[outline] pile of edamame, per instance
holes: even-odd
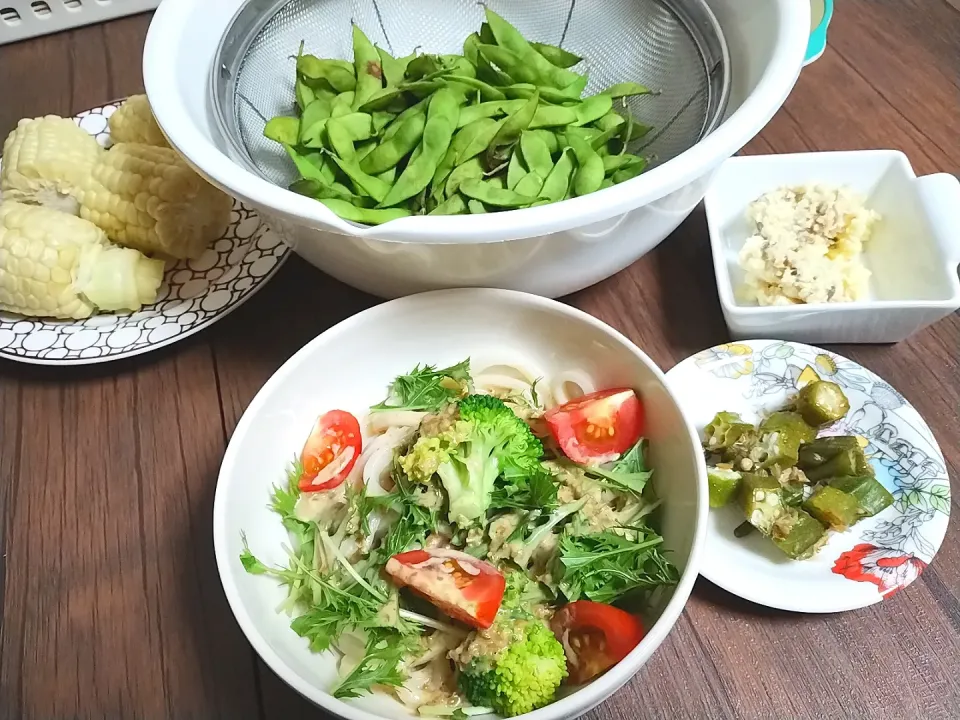
[[[487,8],[485,24],[465,40],[462,55],[413,54],[399,59],[373,44],[357,26],[353,26],[354,62],[320,58],[299,51],[295,87],[297,115],[272,118],[264,129],[265,136],[283,145],[301,176],[289,189],[320,201],[345,220],[372,225],[412,215],[476,214],[541,205],[591,193],[638,176],[648,164],[646,158],[628,152],[628,144],[651,130],[633,118],[626,108],[625,98],[651,92],[635,82],[622,82],[596,95],[582,98],[588,77],[571,70],[582,58],[555,46],[529,42],[511,24]]]

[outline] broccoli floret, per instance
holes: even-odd
[[[499,399],[484,395],[469,395],[459,403],[460,419],[457,423],[455,432],[464,436],[459,443],[443,451],[444,458],[438,463],[437,472],[449,498],[449,520],[464,527],[483,517],[490,505],[495,482],[506,466],[512,469],[538,467],[542,449],[541,443],[521,419]]]
[[[494,655],[474,657],[460,672],[459,687],[469,701],[474,705],[491,707],[499,714],[505,717],[520,715],[544,706],[553,701],[557,690],[567,674],[566,661],[562,645],[545,625],[532,619],[515,632],[515,640]]]

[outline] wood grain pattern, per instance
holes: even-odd
[[[206,718],[282,720],[323,717],[269,671],[251,651],[230,614],[216,575],[210,525],[213,488],[226,440],[259,387],[295,350],[324,329],[378,301],[341,285],[294,258],[258,297],[208,332],[154,355],[91,369],[47,370],[0,363],[0,719]],[[954,522],[935,562],[916,583],[894,598],[862,611],[820,618],[794,615],[750,605],[701,580],[674,632],[634,681],[588,717],[661,719],[740,718],[744,720],[957,717],[960,692],[960,539]],[[896,147],[907,153],[919,173],[959,170],[960,161],[960,15],[955,0],[846,0],[838,5],[826,55],[804,71],[783,109],[744,153]],[[661,248],[617,276],[566,300],[620,329],[665,369],[691,353],[726,339],[710,263],[704,218],[697,210]],[[140,54],[149,16],[139,16],[0,48],[0,134],[22,117],[48,113],[69,114],[141,89]],[[952,477],[960,470],[960,317],[955,315],[895,347],[837,347],[893,383],[926,417],[945,452]]]

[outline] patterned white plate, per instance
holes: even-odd
[[[256,212],[235,201],[230,225],[222,238],[218,240],[199,259],[179,262],[167,269],[156,303],[131,314],[105,314],[78,321],[28,318],[0,312],[0,357],[20,362],[49,365],[78,365],[104,362],[149,352],[183,339],[209,326],[241,305],[270,279],[287,258],[289,248],[265,225]],[[119,107],[117,102],[81,113],[74,120],[105,146],[109,144],[108,118]]]
[[[831,534],[828,542],[811,560],[791,561],[758,532],[739,539],[732,532],[744,519],[736,503],[710,512],[700,573],[713,583],[738,596],[763,605],[796,612],[821,613],[851,610],[878,602],[913,582],[933,559],[946,533],[950,509],[950,488],[945,461],[930,428],[901,394],[873,373],[849,359],[812,346],[776,340],[751,340],[717,346],[688,358],[667,373],[667,380],[688,417],[701,432],[719,410],[737,412],[747,421],[757,421],[762,413],[782,408],[803,382],[817,377],[840,384],[852,405],[846,417],[823,431],[820,435],[860,435],[868,440],[866,452],[878,480],[893,494],[896,503],[874,517],[862,519],[846,532]]]

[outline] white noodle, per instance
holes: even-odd
[[[588,374],[582,370],[577,369],[559,373],[549,384],[554,402],[558,405],[562,405],[572,400],[595,391],[595,384]]]
[[[384,432],[390,428],[398,426],[405,427],[414,427],[418,426],[427,413],[414,411],[401,410],[391,411],[372,412],[368,417],[368,423],[370,431],[374,434],[379,434]]]

